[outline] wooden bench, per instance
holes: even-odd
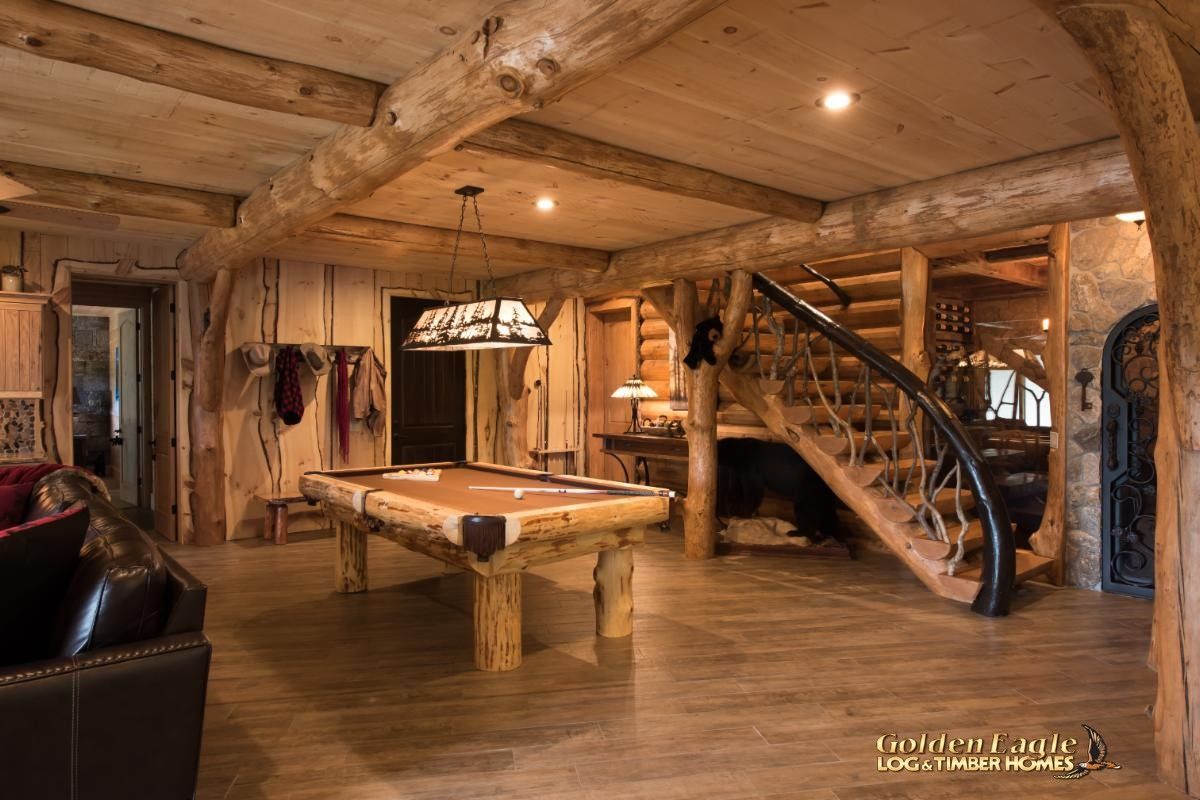
[[[265,503],[266,509],[263,526],[263,538],[278,545],[286,544],[288,535],[288,509],[290,504],[306,502],[306,498],[301,495],[268,495],[256,494],[256,498]]]

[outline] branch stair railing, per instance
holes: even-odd
[[[853,331],[760,273],[754,277],[755,301],[742,346],[720,379],[731,399],[761,419],[773,436],[791,445],[930,589],[942,596],[969,603],[976,612],[991,616],[1007,614],[1016,584],[1049,569],[1050,561],[1014,546],[1013,531],[998,487],[973,440],[951,410],[921,379],[880,348],[894,349],[897,333],[894,327]]]

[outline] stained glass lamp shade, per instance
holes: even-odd
[[[611,397],[617,399],[627,399],[631,401],[632,414],[631,423],[627,433],[638,433],[642,431],[639,414],[639,403],[641,399],[657,398],[657,393],[635,374],[613,393]]]

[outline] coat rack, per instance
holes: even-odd
[[[317,344],[326,349],[331,356],[339,350],[346,351],[349,365],[357,365],[364,353],[372,348],[368,346],[355,345]],[[300,348],[304,343],[297,342],[293,343],[285,342],[278,342],[274,343],[246,341],[239,346],[239,350],[249,345],[261,345],[269,348],[271,355],[271,361],[273,365],[276,354],[281,350],[289,347]]]

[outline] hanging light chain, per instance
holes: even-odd
[[[477,227],[480,238],[483,258],[484,263],[488,273],[493,295],[495,293],[497,284],[490,260],[482,224],[481,216],[476,195],[472,195],[471,198],[477,223]],[[460,220],[460,233],[463,224]],[[464,199],[464,209],[465,207],[465,197]]]
[[[453,293],[454,289],[453,278],[462,235],[464,227],[467,196],[464,194],[460,208],[460,219],[457,228],[452,253],[452,257],[448,281],[449,292]],[[450,298],[446,297],[446,303],[450,304]]]

